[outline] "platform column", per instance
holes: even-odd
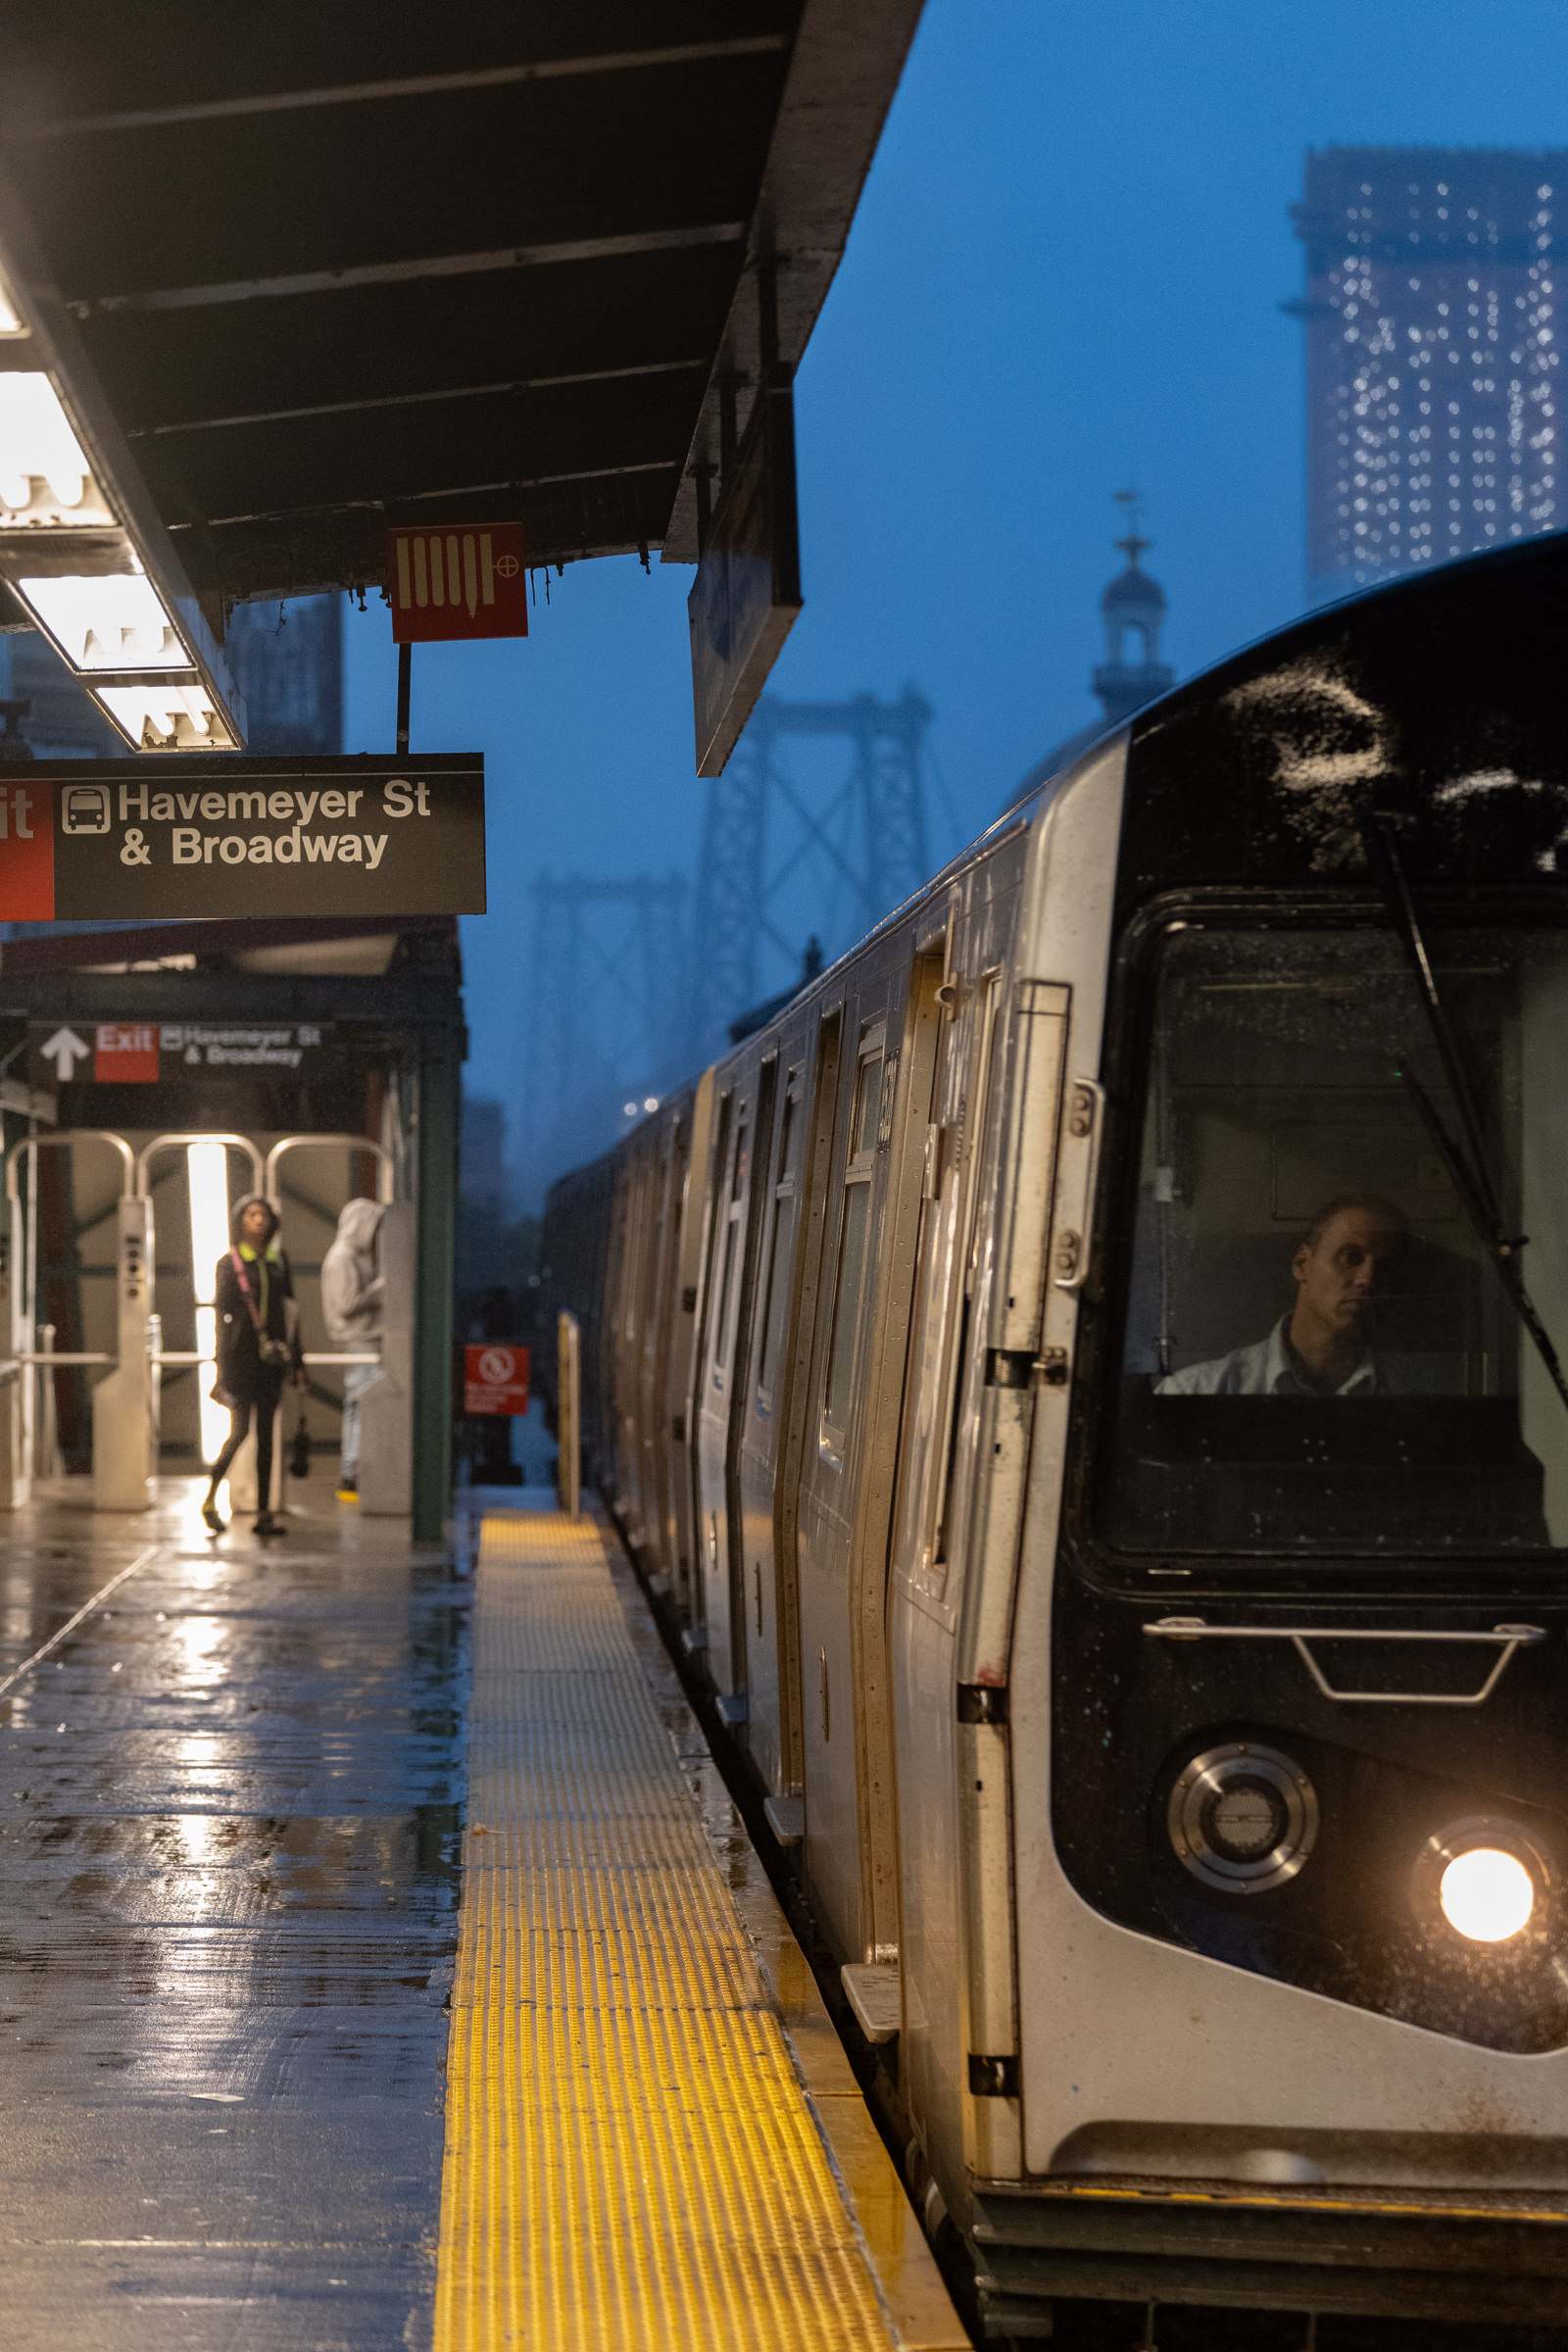
[[[413,1408],[414,1438],[412,1536],[416,1542],[440,1542],[451,1491],[453,1298],[461,1072],[461,1030],[434,1022],[420,1031],[417,1102],[416,1169],[417,1229]]]

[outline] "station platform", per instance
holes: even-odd
[[[829,2022],[612,1539],[522,1493],[458,1527],[456,1544],[413,1546],[405,1522],[363,1520],[310,1481],[281,1542],[205,1535],[196,1481],[166,1481],[156,1512],[95,1517],[73,1482],[43,1491],[0,1532],[0,2203],[10,2352],[85,2342],[97,2352],[492,2352],[492,2347],[889,2347],[955,2352],[966,2341]]]

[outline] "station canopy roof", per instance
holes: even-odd
[[[430,0],[274,0],[266,8],[52,0],[6,13],[0,164],[77,330],[89,365],[203,605],[382,581],[386,525],[520,519],[532,563],[645,549],[696,560],[695,466],[718,463],[723,378],[743,427],[758,369],[758,262],[776,262],[780,352],[798,360],[830,283],[918,15],[919,0],[568,0],[432,6]]]

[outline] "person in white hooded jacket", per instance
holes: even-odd
[[[384,1278],[376,1271],[376,1240],[385,1204],[360,1197],[348,1200],[340,1213],[336,1235],[323,1259],[320,1278],[323,1317],[331,1345],[345,1350],[369,1350],[382,1337]],[[352,1499],[358,1492],[362,1400],[382,1376],[379,1364],[346,1366],[339,1489],[339,1499]]]

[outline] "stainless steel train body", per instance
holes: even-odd
[[[544,1250],[559,1299],[583,1316],[590,1460],[760,1784],[869,2034],[887,2034],[929,2219],[948,2215],[974,2254],[994,2333],[1042,2332],[1052,2297],[1112,2295],[1496,2321],[1568,2316],[1568,1880],[1564,1755],[1568,1409],[1519,1305],[1519,1266],[1545,1333],[1568,1337],[1568,553],[1541,541],[1333,608],[1179,690],[1041,791],[761,1029],[551,1198]],[[1366,1375],[1330,1395],[1303,1377],[1260,1394],[1212,1367],[1286,1346],[1302,1235],[1343,1199],[1378,1200],[1400,1240]],[[1451,1924],[1449,1863],[1495,1853],[1530,1916],[1502,1936]]]

